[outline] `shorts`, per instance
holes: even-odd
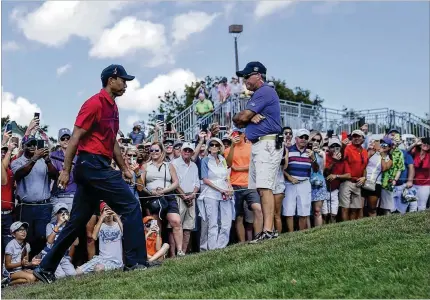
[[[335,190],[330,193],[329,192],[329,197],[323,203],[322,208],[321,210],[323,215],[331,214],[332,215],[337,215],[339,206],[339,190]]]
[[[385,189],[382,189],[381,193],[380,202],[380,208],[383,209],[391,211],[394,210],[395,206],[394,203],[393,192]]]
[[[304,217],[305,216],[309,216],[311,212],[311,185],[309,180],[305,180],[297,184],[286,183],[285,197],[282,203],[282,212],[283,216],[291,217],[296,215]]]
[[[235,211],[236,216],[245,216],[245,221],[248,223],[253,223],[253,217],[252,208],[251,206],[256,203],[261,204],[260,196],[256,190],[247,189],[247,187],[233,186],[234,191]],[[252,214],[252,219],[249,215],[249,210]],[[245,207],[249,208],[247,213]],[[248,213],[248,218],[246,217]],[[252,221],[250,222],[250,218]],[[245,205],[246,202],[246,207]]]
[[[168,214],[171,213],[180,214],[178,203],[176,200],[176,197],[172,195],[165,195],[165,199],[167,200],[168,204],[167,212]]]
[[[103,257],[95,255],[91,260],[79,267],[78,267],[84,274],[88,274],[89,273],[94,272],[96,265],[103,265],[105,271],[113,270],[122,268],[123,267],[123,263],[117,260],[105,259]]]
[[[283,149],[275,149],[275,140],[262,140],[255,143],[252,146],[251,158],[249,168],[249,178],[248,189],[270,189],[275,192],[278,179],[280,164],[282,157]]]
[[[275,195],[284,194],[285,190],[285,181],[282,168],[281,165],[279,168],[278,175],[276,179],[277,180],[276,183],[275,190],[273,190],[273,194]]]
[[[361,199],[361,187],[359,187],[353,182],[349,181],[345,181],[340,185],[339,194],[339,203],[340,207],[346,208],[357,209],[362,209],[363,207]]]
[[[372,191],[361,188],[361,196],[364,197],[375,197],[380,198],[381,196],[381,191],[382,189],[381,184],[376,184],[375,187],[375,191]]]
[[[406,186],[406,184],[405,184],[398,186],[394,187],[393,196],[394,206],[395,206],[393,210],[391,211],[398,211],[402,214],[404,214],[408,211],[413,212],[417,211],[418,206],[418,202],[417,201],[409,202],[403,202],[403,198],[402,200],[403,194],[403,190]]]
[[[179,214],[181,218],[182,229],[185,230],[193,230],[195,227],[196,212],[195,205],[195,201],[194,199],[193,204],[190,208],[185,204],[184,200],[179,197],[176,197],[177,201],[178,208]],[[172,228],[170,224],[169,225],[168,223],[167,228]]]

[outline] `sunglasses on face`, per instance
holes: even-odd
[[[381,143],[380,146],[384,148],[386,148],[390,146],[386,143]]]
[[[312,138],[311,140],[312,142],[316,142],[320,143],[322,141],[319,139]]]
[[[70,140],[70,136],[65,136],[61,138],[60,141],[63,141]]]
[[[61,214],[68,213],[68,210],[64,209],[60,209],[62,210],[59,210],[57,214]]]
[[[174,150],[180,150],[181,148],[181,146],[178,146],[174,147]]]
[[[243,79],[244,78],[246,80],[253,76],[254,75],[259,73],[253,72],[255,73],[251,73],[247,75],[244,75]]]
[[[188,153],[192,153],[193,151],[193,150],[189,148],[185,148],[183,151]]]
[[[137,157],[137,154],[127,154],[128,157]]]
[[[220,145],[215,143],[211,143],[210,145],[209,143],[209,147],[218,147],[216,148],[220,147]]]
[[[152,153],[156,153],[160,152],[160,149],[150,149],[151,154]]]
[[[292,132],[288,131],[283,134],[287,136],[293,135],[292,134]]]
[[[167,143],[163,145],[166,147],[171,147],[174,145],[171,143]]]
[[[304,140],[309,140],[309,136],[305,135],[303,135],[298,138]]]
[[[37,142],[35,141],[34,141],[27,143],[26,146],[29,147],[36,147],[37,146]]]

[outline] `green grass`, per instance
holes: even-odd
[[[145,271],[126,273],[118,271],[102,274],[59,280],[50,286],[38,283],[30,286],[10,287],[2,290],[2,298],[258,298],[430,298],[430,211],[399,216],[380,217],[351,222],[341,223],[297,233],[281,235],[278,239],[257,245],[236,245],[223,250],[219,250],[166,261],[162,267]]]

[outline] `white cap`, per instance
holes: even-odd
[[[355,130],[351,133],[351,137],[353,135],[359,135],[363,137],[365,137],[365,136],[364,132],[358,129],[356,130]]]
[[[335,144],[336,144],[340,146],[341,146],[341,141],[339,139],[335,138],[330,138],[328,143],[328,147],[330,147]]]
[[[10,227],[10,232],[13,233],[17,231],[21,226],[24,226],[27,230],[29,226],[30,225],[26,222],[22,222],[18,221],[16,222],[14,222]]]
[[[298,137],[305,135],[310,136],[310,132],[306,129],[299,129],[299,131],[298,129],[296,133],[295,131],[295,136]]]
[[[68,206],[64,203],[58,203],[54,205],[53,210],[53,215],[56,215],[58,212],[59,211],[62,209],[67,209],[68,211]]]
[[[181,150],[187,149],[191,149],[193,152],[195,149],[194,144],[193,144],[189,142],[184,142],[182,145]]]

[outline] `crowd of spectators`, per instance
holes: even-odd
[[[248,189],[248,175],[251,147],[244,134],[245,129],[233,128],[225,132],[222,139],[216,138],[220,133],[220,126],[213,122],[206,131],[201,131],[195,141],[185,141],[177,132],[165,132],[162,123],[156,126],[156,133],[151,141],[145,139],[141,124],[135,123],[129,138],[118,137],[125,163],[135,176],[132,180],[123,177],[141,205],[147,250],[149,261],[160,261],[167,258],[180,257],[190,253],[224,248],[233,243],[254,242],[263,229],[263,218],[260,195],[256,190]],[[274,192],[275,198],[274,239],[281,233],[321,226],[325,224],[394,213],[406,214],[429,208],[430,182],[430,138],[417,139],[411,146],[404,145],[399,132],[393,128],[381,139],[374,139],[362,130],[355,130],[345,139],[306,129],[294,130],[286,126],[283,131],[284,137],[284,156],[278,171],[279,184]],[[2,141],[2,270],[2,285],[36,282],[32,271],[51,248],[73,212],[73,198],[77,188],[72,175],[66,188],[58,190],[56,181],[63,167],[64,155],[72,133],[65,127],[58,132],[59,146],[51,147],[38,128],[38,119],[33,119],[21,141],[11,138],[10,132],[5,132]],[[122,236],[123,230],[121,218],[100,198],[100,206],[86,226],[82,226],[79,237],[65,254],[55,274],[57,278],[118,269],[123,266]],[[222,106],[233,89],[226,84],[225,77],[218,86],[218,94],[202,85],[196,95],[201,102],[208,95],[217,96]],[[119,169],[113,162],[112,169]]]

